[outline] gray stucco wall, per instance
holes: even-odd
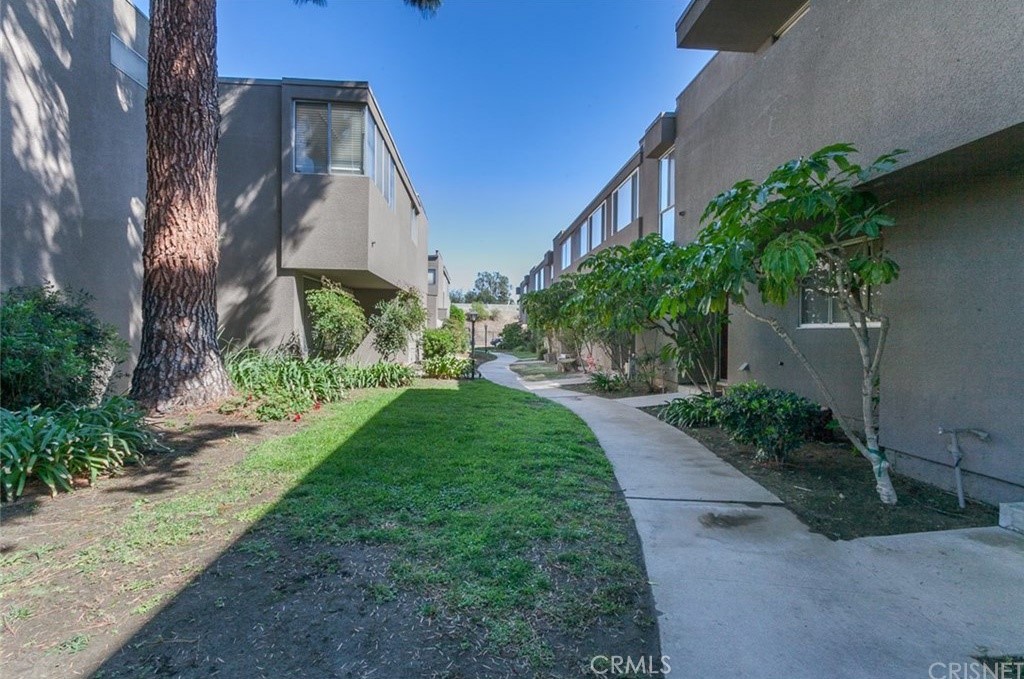
[[[759,178],[779,163],[838,140],[856,144],[866,160],[898,147],[909,149],[900,168],[914,165],[1024,122],[1024,4],[1011,0],[981,3],[812,0],[809,11],[777,42],[752,55],[719,53],[677,100],[677,209],[687,212],[676,220],[681,243],[694,237],[703,208],[712,197],[742,178]],[[1021,484],[1024,398],[1020,363],[1006,360],[1022,330],[1019,303],[991,303],[1005,298],[1007,290],[1022,290],[1020,274],[1022,204],[1019,180],[1010,180],[1006,158],[993,158],[953,169],[954,180],[932,191],[927,180],[886,194],[900,223],[887,243],[903,268],[900,281],[886,290],[885,304],[894,326],[883,367],[882,444],[935,462],[901,460],[900,469],[947,485],[952,475],[937,427],[967,424],[992,430],[994,441],[968,455],[969,489],[980,499],[995,501],[1024,496]],[[753,378],[818,398],[808,378],[771,331],[734,310],[729,335],[729,377],[735,381]],[[848,330],[838,329],[794,329],[796,340],[836,386],[845,411],[856,413],[859,401],[859,365]],[[778,314],[792,328],[798,320],[796,304]],[[1002,179],[978,180],[979,173],[1002,169]],[[747,361],[750,373],[737,371]]]
[[[1024,366],[1021,343],[1024,333],[1024,307],[1019,300],[1024,287],[1024,163],[1001,173],[901,198],[896,215],[900,222],[891,234],[890,245],[901,266],[901,276],[892,286],[886,308],[894,320],[884,363],[881,399],[881,444],[903,453],[897,468],[944,487],[952,488],[951,458],[945,449],[947,439],[938,435],[939,427],[973,427],[989,432],[992,439],[985,444],[967,436],[963,438],[965,482],[968,493],[993,502],[1024,499]]]
[[[18,0],[2,4],[2,72],[0,165],[0,287],[38,285],[50,280],[62,288],[87,290],[96,298],[93,306],[101,319],[114,325],[133,347],[130,361],[121,369],[130,372],[135,363],[141,327],[140,303],[142,274],[141,255],[145,189],[145,89],[111,64],[111,34],[145,57],[148,49],[148,21],[127,0],[96,0],[58,3],[41,0]]]
[[[220,95],[222,117],[218,173],[218,198],[221,223],[221,261],[218,277],[218,311],[225,338],[263,349],[275,348],[296,332],[301,333],[298,283],[294,274],[280,268],[279,255],[282,193],[290,192],[293,187],[282,187],[280,176],[280,87],[264,85],[244,86],[221,82]]]
[[[221,265],[218,284],[220,320],[226,337],[261,348],[272,348],[294,337],[305,343],[310,338],[303,291],[326,275],[353,292],[369,316],[376,302],[392,296],[398,287],[413,287],[426,295],[426,249],[429,225],[421,206],[413,222],[410,218],[413,202],[411,186],[388,135],[388,143],[397,165],[395,208],[390,207],[369,177],[301,174],[293,172],[292,141],[292,103],[293,99],[351,101],[367,104],[381,128],[387,129],[366,84],[222,80],[220,86],[222,121],[219,164],[219,201],[222,234]],[[378,359],[368,339],[355,355],[354,359],[364,363]],[[408,360],[415,358],[414,348],[401,358]]]

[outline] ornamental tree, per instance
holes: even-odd
[[[701,217],[702,231],[671,265],[677,267],[685,282],[665,297],[659,309],[663,314],[696,309],[706,313],[726,313],[730,303],[751,317],[772,327],[811,376],[850,442],[872,465],[881,502],[894,505],[898,500],[890,478],[890,463],[878,444],[879,369],[891,321],[873,301],[872,291],[895,280],[900,269],[884,248],[883,234],[896,223],[876,197],[862,186],[868,179],[893,167],[902,149],[883,155],[864,168],[849,159],[857,150],[850,144],[835,144],[777,167],[760,183],[745,179],[712,200]],[[756,293],[767,308],[783,308],[803,287],[833,300],[850,329],[861,359],[862,435],[856,430],[852,419],[840,411],[832,387],[802,351],[776,315],[751,307],[749,296]]]
[[[682,276],[686,269],[679,266],[666,266],[665,262],[678,262],[684,251],[674,243],[666,242],[659,234],[651,234],[626,246],[616,246],[600,251],[580,264],[581,273],[576,279],[577,293],[572,300],[578,317],[593,319],[600,328],[633,334],[652,329],[669,341],[662,351],[663,358],[673,361],[693,384],[715,396],[717,389],[722,314],[698,312],[696,305],[689,307],[678,305],[669,313],[662,311],[662,299],[671,290],[679,290],[685,283]]]
[[[571,351],[578,349],[580,331],[569,314],[568,305],[575,292],[574,276],[564,276],[546,288],[528,293],[522,297],[522,304],[527,316],[528,327],[542,334],[547,342],[548,351],[553,351],[557,338]]]

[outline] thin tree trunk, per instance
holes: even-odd
[[[209,404],[230,395],[231,389],[217,345],[216,277],[218,261],[218,217],[216,199],[217,139],[219,120],[216,62],[216,0],[153,0],[151,10],[147,99],[147,193],[143,256],[144,274],[142,299],[143,325],[140,358],[133,374],[131,395],[145,407],[158,411]]]
[[[837,400],[820,375],[785,329],[776,319],[756,313],[744,303],[736,303],[751,318],[769,325],[786,344],[808,372],[817,386],[828,406],[832,411],[844,433],[860,454],[872,464],[876,479],[876,489],[882,502],[886,504],[896,504],[897,497],[889,476],[890,464],[878,447],[877,432],[872,414],[865,409],[864,413],[866,420],[866,441],[862,441],[855,432],[845,416],[841,414]]]

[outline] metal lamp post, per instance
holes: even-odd
[[[466,313],[466,318],[471,324],[471,347],[470,360],[471,364],[470,379],[474,379],[476,374],[475,349],[475,323],[478,319],[478,313],[472,310],[471,310]]]

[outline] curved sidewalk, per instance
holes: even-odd
[[[508,367],[516,359],[502,355],[480,367],[487,380],[552,399],[573,411],[592,429],[613,466],[637,527],[659,617],[662,653],[669,657],[673,677],[747,676],[816,679],[825,676],[872,679],[887,677],[928,677],[955,663],[972,663],[972,655],[1024,654],[1024,537],[996,527],[870,538],[837,543],[811,532],[771,493],[682,432],[624,403],[557,388],[557,381],[524,384]]]

